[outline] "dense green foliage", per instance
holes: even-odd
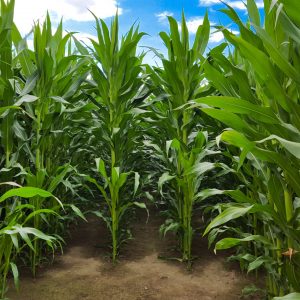
[[[286,10],[281,10],[281,6],[271,8],[266,4],[265,27],[260,27],[260,17],[254,1],[249,0],[247,5],[249,18],[252,26],[244,25],[230,7],[223,11],[239,26],[240,36],[236,37],[224,28],[220,28],[228,41],[234,48],[234,53],[226,58],[218,48],[211,51],[204,65],[204,71],[208,80],[222,95],[203,98],[195,100],[196,106],[205,107],[201,110],[232,128],[221,133],[219,140],[239,148],[241,151],[238,158],[234,157],[235,152],[230,152],[241,183],[237,194],[232,197],[234,201],[219,207],[222,212],[209,226],[205,232],[211,231],[211,238],[215,239],[218,233],[225,230],[234,233],[234,237],[227,237],[217,242],[215,248],[222,249],[238,246],[238,253],[235,258],[249,271],[259,269],[262,265],[267,271],[267,284],[270,296],[283,295],[291,290],[300,291],[300,257],[298,253],[300,243],[299,228],[300,165],[299,104],[299,71],[300,67],[299,40],[299,22],[293,23]],[[248,227],[232,227],[226,222],[239,217],[244,217]]]
[[[174,231],[179,241],[180,260],[190,267],[193,260],[192,245],[196,230],[208,237],[209,243],[219,250],[235,247],[236,253],[230,259],[239,261],[242,270],[266,276],[266,297],[270,299],[299,299],[300,287],[300,95],[300,7],[296,0],[264,0],[265,11],[263,19],[254,0],[247,0],[248,21],[244,23],[230,6],[222,10],[240,30],[237,36],[224,27],[216,25],[215,29],[223,33],[225,42],[207,51],[211,29],[207,14],[196,34],[192,45],[184,15],[180,24],[173,18],[169,17],[170,32],[161,32],[160,36],[168,52],[167,58],[152,49],[161,61],[161,68],[143,64],[144,53],[138,54],[138,45],[144,34],[134,25],[123,37],[119,35],[118,15],[112,19],[110,28],[95,16],[97,37],[88,47],[76,39],[76,34],[64,32],[62,22],[54,29],[48,14],[43,24],[35,23],[32,33],[34,47],[30,49],[13,22],[14,0],[0,1],[0,174],[0,282],[0,294],[3,299],[7,289],[7,278],[11,273],[18,287],[19,265],[30,266],[34,277],[39,265],[49,258],[49,254],[62,247],[70,223],[90,212],[103,219],[111,235],[112,261],[116,263],[123,242],[131,238],[128,224],[137,207],[146,209],[146,201],[154,202],[166,219],[159,230],[164,235]],[[204,231],[197,229],[193,216],[200,211],[206,222]]]

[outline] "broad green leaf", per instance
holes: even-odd
[[[223,141],[230,144],[243,149],[247,149],[249,153],[251,151],[252,151],[255,146],[255,143],[250,141],[242,134],[238,132],[233,130],[229,130],[222,133],[219,138]]]
[[[19,290],[19,274],[18,269],[15,263],[11,262],[10,263],[10,267],[13,274],[14,282],[14,284],[17,290]]]
[[[54,192],[58,185],[62,182],[66,175],[68,173],[72,171],[72,169],[69,164],[65,164],[67,165],[61,167],[59,170],[63,169],[62,170],[62,171],[55,176],[51,181],[48,187],[48,192]]]
[[[78,207],[72,204],[70,205],[71,209],[75,212],[75,214],[85,221],[87,222],[87,220],[81,211]]]
[[[199,176],[211,170],[215,169],[217,165],[215,163],[205,162],[200,162],[196,164],[193,167],[186,171],[185,175],[189,175],[194,174],[197,176]]]
[[[232,97],[220,96],[211,96],[194,100],[192,100],[201,105],[205,104],[207,105],[224,109],[226,111],[239,114],[247,115],[255,121],[258,121],[270,124],[278,124],[279,120],[278,119],[271,109],[267,107],[263,107],[256,105],[244,100]]]
[[[251,132],[249,127],[245,121],[241,118],[234,114],[225,110],[216,109],[210,108],[202,108],[201,111],[214,118],[215,119],[220,121],[229,127],[238,131],[243,132]]]
[[[204,17],[202,25],[199,26],[197,30],[193,46],[192,50],[193,49],[198,56],[200,54],[203,55],[203,52],[204,53],[208,43],[210,34],[210,25],[208,17],[208,14],[207,11]]]
[[[15,106],[20,106],[24,103],[31,103],[37,101],[39,98],[35,96],[27,94],[27,95],[22,96],[15,104]]]
[[[105,165],[104,161],[100,158],[96,158],[96,165],[98,170],[102,176],[106,179],[108,179],[107,173],[106,172]]]
[[[259,11],[255,2],[255,0],[247,0],[247,7],[248,13],[252,22],[257,26],[260,26],[260,16]]]
[[[205,230],[204,235],[205,235],[212,229],[216,227],[226,223],[230,221],[245,215],[246,214],[253,208],[253,205],[250,206],[242,207],[233,206],[235,207],[230,207],[226,209],[215,218],[210,223]]]
[[[158,184],[158,188],[161,194],[162,195],[163,195],[162,191],[162,187],[164,184],[165,183],[175,178],[177,176],[173,175],[169,175],[169,173],[165,172],[167,173],[163,173],[159,179]]]
[[[252,271],[257,269],[265,263],[268,262],[270,262],[270,258],[260,257],[258,257],[258,258],[250,263],[249,263],[247,271],[248,273]]]
[[[6,112],[11,109],[16,110],[20,109],[19,107],[15,106],[7,106],[3,107],[0,107],[0,117],[2,117],[1,115],[5,113]]]
[[[249,42],[239,37],[231,36],[232,39],[240,50],[245,59],[249,60],[255,71],[255,74],[261,82],[261,84],[266,85],[269,93],[276,97],[276,100],[288,113],[290,110],[287,99],[283,89],[279,83],[278,80],[276,71],[269,58],[264,52],[257,48]]]
[[[236,246],[243,242],[256,241],[261,242],[265,244],[269,244],[269,241],[264,237],[260,235],[251,235],[244,238],[225,238],[217,242],[215,246],[215,250],[222,250],[231,248]]]
[[[23,223],[24,226],[30,219],[31,219],[37,215],[44,214],[44,213],[47,214],[52,214],[58,216],[60,215],[58,214],[53,210],[51,209],[37,209],[39,210],[34,210],[33,212],[28,215]]]
[[[50,192],[43,190],[39,188],[31,187],[20,187],[18,188],[12,189],[3,194],[0,198],[0,203],[4,201],[9,198],[16,196],[24,198],[31,198],[37,196],[39,196],[45,198],[50,197],[54,197]]]
[[[129,173],[121,173],[119,176],[119,178],[117,182],[117,183],[119,190],[122,186],[123,187],[127,180]]]
[[[266,141],[275,139],[276,140],[287,150],[293,155],[299,159],[300,159],[300,143],[289,141],[278,136],[274,135],[270,135],[270,136],[262,140],[258,141],[255,142],[258,143],[263,143]]]

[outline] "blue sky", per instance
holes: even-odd
[[[140,29],[149,34],[141,41],[140,45],[150,46],[159,49],[161,53],[165,53],[163,45],[158,35],[160,31],[168,31],[168,25],[167,16],[170,15],[180,21],[182,9],[184,10],[186,17],[189,30],[192,38],[197,28],[201,24],[206,11],[208,12],[211,24],[222,24],[230,27],[234,32],[237,28],[233,28],[230,21],[224,14],[218,11],[225,6],[218,0],[146,0],[142,1],[134,0],[71,0],[16,0],[16,9],[15,14],[18,26],[22,33],[24,34],[30,30],[34,20],[43,19],[47,9],[49,11],[53,21],[56,22],[63,16],[65,29],[69,31],[79,31],[78,38],[84,41],[95,36],[94,23],[92,15],[88,12],[87,7],[91,10],[98,16],[109,22],[111,17],[116,13],[116,9],[119,8],[120,18],[120,24],[121,32],[125,33],[136,20],[140,25]],[[223,0],[236,9],[242,19],[246,19],[246,9],[243,1],[237,0]],[[213,27],[209,45],[211,48],[222,41],[222,33],[214,33]],[[261,10],[263,6],[263,0],[255,0],[258,6]],[[153,59],[148,55],[147,60]]]

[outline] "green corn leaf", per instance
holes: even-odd
[[[0,107],[0,118],[4,116],[1,116],[6,112],[10,110],[11,109],[16,110],[20,109],[19,107],[15,106],[7,106],[3,107]]]
[[[19,274],[18,269],[15,263],[11,262],[10,263],[10,267],[13,274],[14,282],[14,284],[17,290],[19,290]]]
[[[255,146],[255,143],[250,141],[242,134],[238,132],[233,130],[229,130],[222,133],[218,138],[218,139],[235,146],[243,149],[247,149],[248,151],[249,152],[253,150]]]
[[[289,141],[280,137],[276,135],[270,135],[270,136],[262,140],[255,142],[258,143],[263,143],[269,140],[276,140],[287,150],[293,155],[299,159],[300,159],[300,143]]]
[[[107,180],[108,178],[105,167],[105,165],[104,161],[100,158],[96,158],[96,163],[97,169],[103,177]]]
[[[31,187],[20,187],[18,188],[12,189],[3,194],[0,198],[0,203],[4,201],[9,198],[16,196],[24,198],[31,198],[37,196],[43,197],[44,198],[51,197],[56,198],[50,192],[43,190],[39,188]]]
[[[164,184],[165,183],[175,178],[177,176],[173,175],[169,175],[169,173],[165,172],[167,173],[163,173],[160,177],[158,183],[158,188],[161,194],[162,195],[163,195],[162,192],[162,188]]]
[[[67,164],[59,169],[59,170],[62,169],[62,171],[53,178],[50,183],[47,190],[48,190],[48,192],[52,193],[63,180],[65,178],[66,174],[72,171],[72,169],[69,164]]]
[[[204,17],[202,25],[199,26],[197,30],[196,35],[193,46],[193,49],[197,55],[201,54],[202,56],[207,46],[209,40],[210,30],[210,23],[208,18],[208,14],[207,11]]]
[[[248,102],[244,100],[232,97],[218,96],[212,96],[194,100],[196,102],[200,104],[200,106],[204,104],[215,107],[221,108],[228,112],[236,113],[238,114],[247,115],[251,118],[252,116],[255,122],[255,120],[269,124],[278,124],[279,120],[270,108],[264,107],[259,106]]]
[[[259,268],[261,266],[266,263],[269,263],[270,262],[270,258],[260,257],[258,257],[258,258],[250,263],[249,263],[248,267],[247,272],[248,273]]]
[[[37,75],[35,71],[32,75],[27,78],[25,85],[21,92],[20,96],[22,97],[28,95],[33,91],[36,86],[36,85],[38,78],[38,73]]]
[[[76,206],[72,204],[70,206],[72,210],[73,210],[75,214],[85,221],[87,222],[87,220],[80,209]]]
[[[230,207],[225,210],[214,219],[211,222],[207,227],[205,230],[204,235],[205,235],[212,229],[216,227],[226,223],[232,220],[240,217],[243,216],[249,212],[253,207],[253,205],[249,206],[243,207]]]
[[[240,243],[252,241],[258,241],[268,245],[269,243],[269,241],[264,237],[260,235],[251,235],[244,238],[225,238],[217,242],[215,246],[215,250],[222,250],[231,248],[236,246],[240,244]]]
[[[299,28],[300,24],[299,7],[299,2],[296,0],[279,0],[279,2],[283,4],[285,10],[288,15],[298,26]]]
[[[253,23],[254,24],[259,27],[260,25],[260,16],[259,11],[256,4],[254,0],[247,0],[247,10],[251,20]]]
[[[186,171],[185,175],[189,175],[194,174],[197,176],[199,176],[211,170],[215,169],[217,165],[215,163],[205,162],[202,162],[195,164],[192,168]]]
[[[201,191],[194,196],[194,199],[198,201],[202,201],[209,197],[217,195],[228,195],[238,203],[245,203],[254,204],[254,200],[248,197],[242,192],[239,190],[228,190],[210,189],[206,189]]]
[[[117,183],[119,190],[122,186],[123,187],[127,180],[129,173],[121,173],[119,176],[118,183]]]
[[[36,210],[29,214],[24,221],[23,224],[24,225],[31,219],[38,215],[43,214],[52,214],[58,216],[60,215],[53,210],[51,209],[39,209],[37,210]]]
[[[102,194],[102,195],[104,198],[109,208],[111,208],[110,200],[104,188],[100,185],[99,185],[95,179],[89,176],[85,176],[85,179],[89,182],[93,183],[98,189]]]
[[[18,250],[19,250],[19,242],[17,234],[11,234],[10,237],[13,243],[14,247]]]
[[[261,28],[255,26],[255,29],[261,38],[268,53],[272,59],[275,64],[288,76],[292,78],[299,84],[300,82],[300,77],[298,72],[297,71],[284,55],[278,48],[274,42],[266,32],[266,31]]]
[[[232,113],[225,110],[216,109],[210,108],[202,108],[201,111],[214,118],[215,119],[220,121],[231,128],[241,132],[251,133],[251,131],[247,123],[242,119],[238,116]]]

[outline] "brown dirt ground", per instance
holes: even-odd
[[[207,250],[207,242],[199,237],[195,236],[194,254],[200,257],[193,264],[193,271],[188,271],[184,265],[177,261],[169,261],[158,259],[158,255],[165,255],[170,254],[170,247],[174,246],[174,237],[160,240],[158,230],[162,220],[155,211],[151,211],[149,221],[146,225],[144,215],[133,222],[133,234],[136,239],[129,241],[125,246],[119,262],[115,267],[111,264],[107,255],[107,249],[96,246],[108,243],[107,231],[104,225],[99,219],[91,218],[88,223],[80,223],[73,232],[63,255],[57,256],[53,265],[40,271],[35,280],[26,274],[21,276],[21,288],[18,294],[12,286],[7,295],[10,300],[110,300],[199,300],[231,300],[240,299],[242,289],[255,281],[240,272],[236,266],[226,264],[224,254],[215,255],[212,251]],[[260,299],[257,296],[250,299]]]

